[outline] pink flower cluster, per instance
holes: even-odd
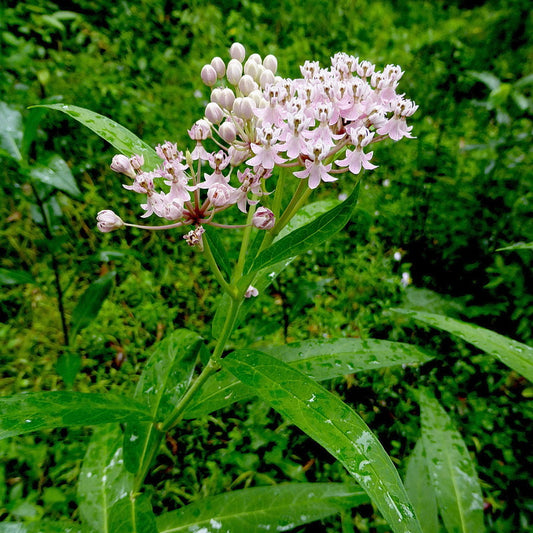
[[[142,157],[115,156],[111,168],[131,178],[133,182],[123,187],[143,195],[147,199],[141,206],[145,211],[143,218],[153,214],[174,223],[166,226],[154,226],[150,228],[164,228],[190,224],[198,228],[206,224],[225,226],[213,221],[216,214],[235,204],[243,213],[270,194],[266,183],[275,167],[290,167],[295,178],[307,179],[308,188],[315,189],[323,182],[337,181],[337,175],[348,172],[358,174],[362,168],[370,170],[377,167],[371,161],[373,154],[367,147],[388,137],[394,141],[413,136],[406,121],[419,107],[396,91],[403,72],[399,66],[387,65],[381,72],[372,64],[344,53],[338,53],[332,59],[330,69],[321,68],[318,62],[306,61],[301,68],[302,78],[287,79],[276,76],[277,60],[270,54],[263,59],[254,53],[245,61],[245,48],[237,42],[230,49],[231,60],[226,64],[218,56],[202,69],[201,76],[204,83],[211,88],[210,102],[206,106],[205,117],[197,121],[188,132],[194,144],[192,151],[184,153],[173,143],[167,142],[155,148],[163,163],[154,170],[144,172]],[[267,207],[260,207],[251,221],[257,227],[270,230],[275,224],[274,215]],[[104,232],[125,225],[112,211],[102,211],[98,217],[98,226]],[[165,185],[164,190],[155,189],[158,182]]]

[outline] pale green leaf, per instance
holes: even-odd
[[[43,520],[44,521],[32,522],[6,522],[0,523],[0,533],[82,533],[82,530],[79,524],[65,520],[56,522],[55,521]]]
[[[444,316],[425,312],[409,311],[401,309],[395,309],[392,311],[404,314],[409,317],[450,333],[459,337],[495,357],[509,367],[525,377],[530,381],[533,381],[533,348],[514,340],[487,329]]]
[[[14,159],[20,162],[22,159],[21,150],[21,146],[23,135],[23,129],[22,116],[20,112],[10,107],[4,102],[0,102],[0,149],[5,151],[10,156]]]
[[[59,155],[52,155],[48,160],[41,164],[36,164],[30,168],[30,176],[36,181],[49,185],[66,193],[77,199],[81,198],[82,194],[78,187],[70,169],[66,162]]]
[[[432,394],[428,391],[422,391],[420,394],[422,437],[430,479],[435,492],[440,513],[448,533],[483,533],[484,529],[483,518],[483,500],[480,486],[473,461],[463,440],[455,428],[450,418]]]
[[[89,110],[74,105],[54,104],[34,106],[32,107],[43,107],[58,110],[70,116],[84,125],[108,142],[122,154],[131,157],[136,154],[143,155],[146,167],[149,171],[159,166],[163,163],[153,148],[139,138],[131,131],[110,119],[104,116]]]
[[[85,456],[79,478],[78,489],[78,500],[80,516],[84,525],[84,530],[93,533],[157,533],[154,516],[149,502],[145,495],[134,494],[134,479],[132,474],[126,471],[124,467],[122,443],[124,438],[119,425],[106,425],[97,427],[94,432]]]
[[[252,488],[234,491],[197,501],[176,511],[165,513],[157,519],[159,533],[188,533],[192,531],[207,533],[229,532],[234,533],[249,533],[263,531],[289,531],[300,525],[315,521],[349,508],[368,502],[368,498],[365,493],[348,484],[324,483],[293,483],[284,485]]]
[[[339,461],[363,488],[388,522],[395,533],[422,533],[401,480],[390,458],[378,440],[359,415],[337,397],[298,371],[281,361],[264,353],[251,351],[230,353],[223,361],[223,366],[245,384],[251,388],[277,411],[293,423],[322,446]]]
[[[423,533],[439,533],[439,526],[438,511],[435,492],[431,483],[422,439],[419,439],[408,461],[405,479],[405,486],[411,502],[419,519]]]
[[[264,347],[263,351],[286,362],[291,366],[313,379],[318,381],[330,379],[349,374],[397,365],[422,364],[432,358],[416,346],[402,343],[370,339],[342,338],[340,339],[328,339],[310,340],[279,346]],[[254,391],[243,384],[232,374],[223,369],[208,379],[202,388],[200,393],[189,407],[186,414],[187,418],[194,418],[254,396]]]
[[[523,250],[526,249],[533,249],[533,242],[528,242],[530,243],[518,243],[505,247],[497,249],[498,252],[505,251]]]
[[[133,476],[124,470],[122,447],[122,432],[117,425],[103,425],[95,429],[84,458],[78,484],[78,501],[80,516],[85,528],[94,533],[99,532],[106,533],[111,531],[109,527],[109,509],[118,501],[129,497],[133,487]]]

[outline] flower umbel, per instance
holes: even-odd
[[[190,150],[181,151],[174,143],[166,142],[155,147],[162,164],[154,169],[143,169],[144,160],[141,155],[115,155],[111,169],[132,179],[124,187],[143,196],[143,219],[153,215],[173,223],[159,226],[138,226],[153,229],[163,229],[191,225],[195,228],[185,236],[188,244],[202,246],[200,229],[204,224],[228,228],[250,225],[267,230],[275,229],[278,216],[285,224],[288,219],[272,207],[266,180],[284,167],[297,187],[298,180],[305,180],[310,190],[338,180],[341,174],[359,174],[362,169],[371,170],[376,168],[370,146],[386,139],[397,141],[404,137],[411,138],[412,127],[406,121],[419,107],[396,91],[404,71],[397,65],[387,65],[381,72],[372,63],[344,53],[334,54],[329,68],[322,68],[318,62],[306,61],[300,68],[302,78],[283,78],[276,74],[278,60],[270,54],[263,59],[257,53],[247,57],[244,45],[233,43],[228,64],[218,57],[202,68],[201,79],[210,90],[210,101],[206,106],[204,118],[199,119],[188,131],[193,144]],[[227,225],[218,220],[220,213],[235,205],[243,213],[252,210],[247,224]],[[98,229],[108,232],[127,224],[111,211],[101,211],[98,216]],[[286,179],[283,186],[291,186]]]

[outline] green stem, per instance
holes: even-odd
[[[165,432],[169,430],[180,422],[183,417],[186,408],[201,387],[210,376],[218,371],[221,365],[212,357],[208,362],[200,374],[195,380],[191,386],[180,400],[173,411],[161,424],[158,428],[160,431]]]
[[[227,283],[222,274],[214,257],[210,247],[208,243],[208,239],[204,237],[203,242],[203,248],[204,254],[207,259],[212,271],[223,290],[232,296],[235,292],[233,288]]]
[[[217,372],[221,366],[220,362],[223,351],[235,324],[242,299],[242,298],[231,298],[230,309],[226,317],[223,328],[211,357],[199,376],[195,380],[176,406],[174,410],[163,422],[159,427],[161,431],[166,432],[181,421],[187,407],[209,377]]]
[[[246,258],[246,255],[250,241],[250,237],[252,229],[252,221],[255,210],[255,206],[250,206],[250,207],[247,219],[247,227],[245,228],[242,241],[237,264],[235,268],[233,279],[239,279],[242,275]]]
[[[291,200],[282,215],[277,221],[272,231],[274,237],[283,229],[302,205],[308,198],[312,191],[308,186],[307,181],[302,179],[299,183],[297,188]]]

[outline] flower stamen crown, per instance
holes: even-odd
[[[147,171],[142,169],[143,156],[114,156],[111,169],[127,176],[134,181],[124,187],[143,196],[143,219],[153,214],[172,223],[162,226],[142,226],[153,230],[187,225],[198,227],[208,224],[224,227],[239,227],[216,223],[215,218],[218,213],[234,205],[244,213],[270,194],[266,182],[276,167],[288,167],[296,179],[307,179],[308,188],[315,189],[321,184],[338,180],[336,176],[347,172],[358,174],[362,168],[369,170],[377,167],[371,162],[373,151],[364,151],[368,145],[390,138],[394,141],[413,137],[406,121],[419,107],[396,91],[403,72],[399,66],[387,65],[383,71],[377,71],[375,65],[344,53],[334,54],[329,69],[321,68],[318,62],[306,61],[300,68],[302,77],[295,80],[276,76],[277,60],[272,54],[263,58],[254,53],[245,61],[245,49],[240,43],[234,43],[230,50],[231,59],[227,65],[217,56],[201,70],[201,79],[211,90],[210,102],[206,106],[204,118],[197,121],[188,132],[194,148],[184,153],[174,144],[167,141],[155,148],[162,161],[160,167]],[[110,231],[128,224],[119,222],[107,211],[99,213],[99,230]],[[273,218],[266,207],[261,207],[261,213],[270,223],[256,226],[270,229],[273,225]],[[165,184],[165,190],[156,190],[156,183]],[[195,243],[196,239],[186,237],[186,241]]]

